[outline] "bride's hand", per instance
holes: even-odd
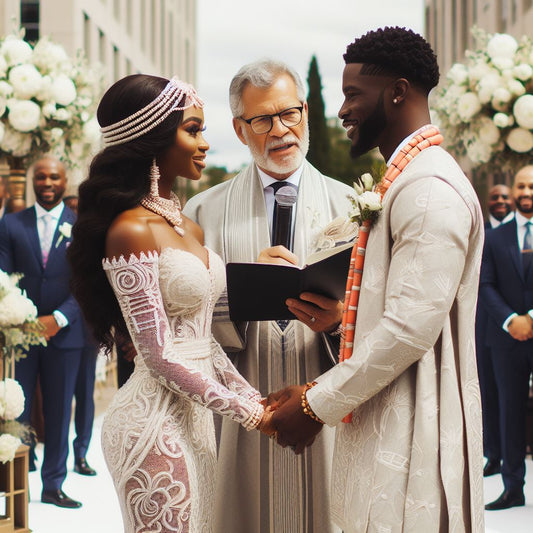
[[[272,424],[272,420],[273,410],[268,407],[266,407],[262,417],[261,421],[257,427],[257,429],[266,435],[270,437],[275,436],[276,432]]]

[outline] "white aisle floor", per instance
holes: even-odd
[[[90,465],[97,470],[98,475],[94,477],[81,476],[72,471],[73,459],[71,454],[68,464],[69,472],[63,488],[67,495],[82,502],[84,506],[79,509],[64,509],[40,502],[41,482],[39,471],[30,473],[29,478],[30,493],[29,524],[33,533],[91,533],[123,533],[119,507],[111,479],[105,465],[100,446],[100,439],[102,416],[95,418],[93,440],[87,458]],[[525,490],[526,498],[526,506],[502,511],[485,512],[486,533],[531,533],[533,529],[533,462],[528,458]],[[500,495],[503,489],[500,475],[484,478],[485,502],[491,502]],[[37,450],[38,460],[41,456],[43,447],[39,446]]]

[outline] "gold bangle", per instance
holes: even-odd
[[[301,406],[304,413],[317,422],[324,424],[324,423],[313,411],[308,402],[306,395],[307,391],[318,383],[314,381],[306,384],[301,396]]]

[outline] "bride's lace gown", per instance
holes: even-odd
[[[208,268],[197,256],[182,250],[168,248],[159,254],[155,252],[118,260],[105,259],[103,265],[117,298],[138,354],[135,361],[135,371],[126,384],[118,390],[107,411],[102,431],[102,444],[105,458],[120,500],[125,532],[211,532],[214,500],[216,449],[212,412],[227,416],[249,428],[253,427],[261,415],[260,394],[243,379],[211,335],[211,322],[214,305],[225,285],[225,267],[219,256],[208,250]]]

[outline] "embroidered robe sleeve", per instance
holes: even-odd
[[[217,354],[214,359],[217,375],[223,379],[221,383],[202,373],[189,367],[179,360],[179,350],[194,349],[195,340],[180,339],[179,344],[174,342],[174,336],[167,318],[159,285],[158,257],[142,254],[139,260],[133,254],[128,262],[123,259],[109,263],[105,267],[107,276],[116,296],[138,354],[142,357],[151,374],[163,385],[177,394],[183,395],[221,415],[229,417],[249,429],[256,428],[262,417],[263,407],[251,392],[250,387],[242,378],[236,379],[236,371],[228,358]],[[246,390],[246,394],[242,395],[236,392]]]

